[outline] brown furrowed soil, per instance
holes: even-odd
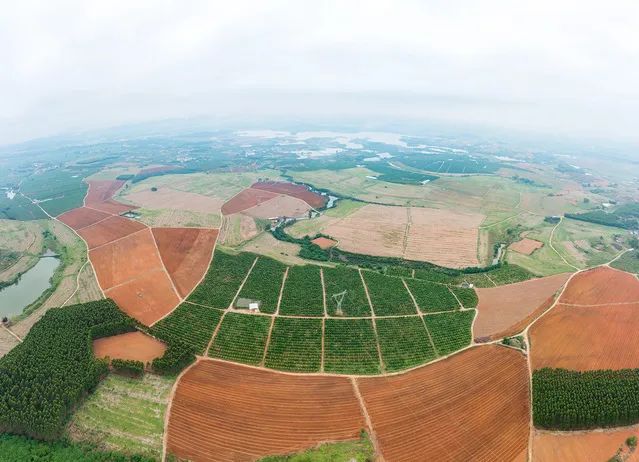
[[[85,207],[77,208],[64,213],[58,216],[58,219],[73,229],[77,231],[81,229],[92,225],[109,217],[110,215],[104,212]]]
[[[530,255],[536,250],[543,247],[543,243],[539,241],[527,238],[523,238],[522,240],[512,243],[509,247],[509,249],[526,255]]]
[[[639,368],[639,338],[636,334],[636,320],[639,313],[639,303],[632,304],[599,306],[575,306],[559,304],[550,312],[533,325],[530,331],[532,369],[547,367],[575,370],[589,370]]]
[[[99,203],[110,200],[119,189],[123,186],[125,182],[120,180],[91,180],[87,182],[89,186],[85,200],[85,204],[89,205],[92,204]]]
[[[639,302],[639,280],[633,275],[604,266],[580,273],[573,278],[561,297],[560,302],[568,304],[590,305],[631,302]]]
[[[556,294],[570,277],[570,272],[496,287],[476,289],[479,298],[479,302],[477,307],[478,313],[473,326],[473,335],[476,340],[492,340],[513,335],[521,331],[535,318],[551,305]]]
[[[244,214],[257,218],[268,219],[282,216],[295,218],[304,217],[308,217],[308,213],[312,208],[304,201],[290,196],[280,195],[243,211]]]
[[[139,331],[136,331],[113,336],[97,339],[93,341],[93,347],[94,355],[99,358],[122,359],[140,361],[144,363],[150,362],[154,359],[162,356],[166,350],[166,345],[162,342]]]
[[[266,181],[254,183],[250,188],[268,191],[279,194],[283,194],[297,198],[302,200],[315,209],[323,207],[329,198],[311,191],[306,186],[286,182]]]
[[[244,211],[245,210],[267,201],[277,196],[278,194],[272,192],[249,188],[240,192],[225,203],[221,208],[222,213],[225,215],[229,215]]]
[[[529,387],[526,360],[520,352],[494,345],[471,348],[442,361],[396,376],[357,379],[364,402],[369,414],[382,456],[389,461],[507,461],[520,460],[528,445],[529,429]]]
[[[323,237],[319,237],[317,238],[312,240],[311,242],[319,246],[320,248],[325,249],[331,248],[337,244],[337,242],[331,239],[330,239]]]
[[[157,321],[169,313],[179,304],[180,300],[173,288],[171,281],[165,271],[162,269],[144,273],[133,280],[105,291],[106,296],[113,299],[124,312],[147,326]]]
[[[137,206],[129,205],[124,204],[114,200],[109,200],[104,202],[92,204],[88,204],[87,206],[110,214],[117,215],[121,214],[128,211],[133,210],[138,208]]]
[[[145,225],[119,216],[113,216],[96,224],[78,230],[78,234],[85,240],[90,249],[109,243],[115,240],[120,239],[136,232],[147,228]]]
[[[627,429],[619,430],[604,430],[584,431],[565,433],[557,433],[535,431],[533,443],[533,462],[554,462],[558,461],[571,462],[599,462],[612,461],[619,448],[623,448],[622,455],[627,458],[619,459],[628,462],[639,462],[639,451],[630,452],[625,444],[626,439],[632,436],[639,437],[639,430],[636,426]]]
[[[89,256],[94,266],[100,286],[105,290],[134,279],[147,272],[162,269],[162,262],[156,248],[151,230],[147,229],[111,243],[89,251]]]
[[[251,461],[268,455],[295,452],[316,446],[320,442],[356,439],[366,424],[350,380],[344,377],[310,376],[282,374],[213,360],[201,360],[185,373],[178,384],[172,404],[168,424],[167,453],[193,461]]]
[[[154,228],[152,231],[156,241],[160,256],[180,295],[185,298],[196,286],[207,271],[218,234],[218,230],[214,229],[186,228]]]
[[[443,266],[452,267],[478,266],[479,262],[477,258],[478,227],[483,219],[483,215],[428,208],[413,208],[385,206],[369,204],[340,220],[331,223],[324,228],[323,232],[339,240],[339,247],[346,251],[381,256],[399,257],[412,260],[427,261]]]

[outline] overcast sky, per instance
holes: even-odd
[[[57,1],[3,0],[0,29],[0,144],[71,130],[78,130],[144,120],[205,115],[250,119],[271,116],[376,117],[455,121],[544,131],[639,140],[639,1],[539,0],[529,2],[488,0],[290,1],[174,1]]]

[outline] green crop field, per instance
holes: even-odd
[[[285,265],[271,258],[261,256],[258,260],[245,283],[239,296],[253,300],[258,300],[261,302],[260,311],[267,313],[275,313],[282,283],[284,274],[286,269]]]
[[[404,285],[401,279],[387,276],[371,271],[364,271],[363,274],[374,311],[377,316],[398,315],[406,315],[417,314],[417,310],[414,303]]]
[[[199,354],[203,353],[210,339],[222,316],[222,311],[218,309],[196,305],[185,301],[168,316],[160,321],[151,328],[151,333],[161,339],[170,342],[178,341],[193,348],[195,352]]]
[[[215,253],[212,263],[204,279],[188,298],[188,301],[216,308],[226,309],[233,301],[237,291],[252,265],[255,260],[256,256],[249,253],[243,253],[236,256],[217,250]]]
[[[428,334],[420,317],[406,317],[379,319],[375,320],[383,362],[387,371],[395,371],[409,368],[433,360],[436,354],[430,342]]]
[[[633,250],[625,253],[615,261],[611,265],[611,267],[632,273],[639,273],[639,251]]]
[[[264,366],[274,369],[301,372],[319,372],[321,363],[322,325],[322,319],[292,318],[276,318],[273,328]]]
[[[327,309],[329,315],[334,316],[344,316],[357,317],[370,316],[371,312],[365,290],[358,270],[341,267],[335,268],[323,268],[323,274],[326,293]],[[332,296],[343,292],[346,291],[341,304],[341,313],[337,313],[337,298]]]
[[[464,308],[473,308],[477,306],[478,302],[478,298],[477,294],[474,289],[466,288],[454,287],[450,288],[460,302]]]
[[[271,317],[236,313],[228,313],[224,318],[213,344],[209,352],[209,356],[254,365],[259,365],[262,360],[271,323]]]
[[[320,316],[324,315],[323,293],[320,274],[320,267],[311,265],[297,266],[290,267],[285,283],[280,306],[280,314],[287,315]]]
[[[460,305],[455,297],[451,292],[447,286],[417,279],[405,279],[408,286],[419,307],[421,312],[433,312],[455,310],[459,309]]]
[[[325,319],[325,336],[324,371],[329,372],[351,374],[376,374],[380,372],[379,356],[372,321],[368,319]]]
[[[437,315],[425,315],[424,320],[429,331],[438,354],[441,356],[449,354],[470,344],[472,339],[471,327],[475,314],[475,310],[464,311],[436,314]]]

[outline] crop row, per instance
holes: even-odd
[[[271,258],[260,256],[245,283],[239,296],[243,298],[260,301],[260,311],[268,313],[275,313],[282,283],[283,277],[286,270],[285,265]]]

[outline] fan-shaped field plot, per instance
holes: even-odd
[[[639,368],[639,336],[636,335],[637,321],[639,314],[639,303],[632,304],[599,306],[574,306],[558,304],[555,308],[532,326],[529,333],[531,345],[531,358],[533,370],[545,367],[562,368],[573,370],[589,370]]]
[[[278,194],[272,192],[249,188],[242,191],[233,197],[222,206],[221,210],[224,215],[229,215],[240,212],[260,204],[278,196]]]
[[[154,228],[152,231],[163,263],[181,296],[185,297],[195,288],[206,272],[210,263],[214,246],[218,235],[218,230],[214,229],[190,228]]]
[[[100,211],[85,207],[82,207],[71,210],[60,215],[57,218],[68,226],[77,231],[81,229],[95,224],[111,216],[110,214]]]
[[[93,350],[96,357],[103,358],[134,360],[146,363],[163,355],[167,348],[164,343],[139,331],[136,331],[113,336],[97,339],[93,341]]]
[[[529,433],[529,397],[526,361],[522,354],[511,349],[492,345],[472,348],[440,362],[396,376],[356,379],[369,415],[382,455],[388,461],[436,460],[441,461],[502,461],[525,460]]]
[[[89,251],[89,256],[93,264],[100,286],[105,290],[134,279],[147,272],[162,269],[162,262],[159,256],[150,230],[147,229]]]
[[[84,239],[90,249],[106,244],[134,233],[147,228],[145,225],[128,219],[117,216],[113,216],[93,225],[78,230],[78,234]]]
[[[356,439],[365,425],[350,379],[338,377],[281,374],[213,360],[200,360],[181,378],[172,402],[168,426],[167,452],[180,458],[196,461],[242,461],[254,460],[267,455],[294,452],[315,446],[319,442]]]
[[[105,295],[114,300],[119,307],[126,313],[147,326],[152,324],[171,312],[180,302],[180,301],[164,268],[142,274],[133,280],[106,290]]]
[[[618,460],[613,458],[619,448],[623,448],[622,453],[624,462],[639,462],[639,451],[630,452],[625,443],[626,439],[632,436],[639,437],[639,431],[637,427],[627,429],[607,431],[584,431],[565,433],[535,432],[533,443],[533,462],[575,461],[582,462],[600,462]]]
[[[603,266],[579,273],[573,278],[561,297],[560,302],[565,304],[592,305],[616,303],[639,302],[639,280],[633,275],[609,267]]]
[[[311,191],[305,186],[287,182],[265,181],[255,183],[250,187],[253,189],[268,191],[279,194],[283,194],[297,198],[302,200],[312,207],[315,208],[322,208],[326,203],[329,198],[326,197]]]
[[[89,186],[87,194],[84,203],[88,205],[106,201],[112,198],[115,193],[124,185],[125,181],[119,180],[91,180],[87,182]]]
[[[564,273],[558,275],[490,288],[478,288],[477,292],[479,299],[478,314],[473,327],[473,337],[478,340],[491,340],[513,335],[524,329],[526,325],[552,305],[557,293],[570,277],[570,273]]]

